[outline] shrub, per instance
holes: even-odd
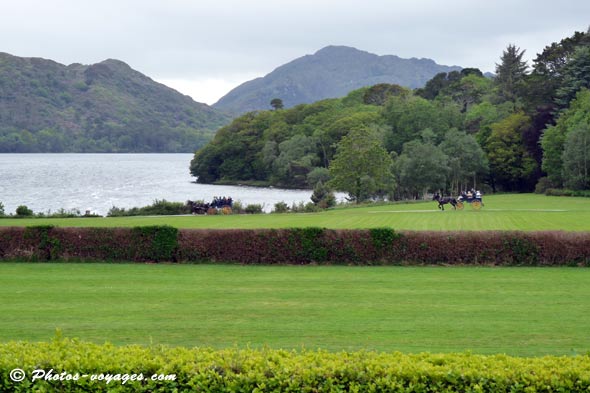
[[[314,188],[313,192],[311,196],[311,199],[314,205],[318,206],[319,208],[324,209],[335,206],[336,202],[336,199],[333,193],[326,187],[322,181],[318,181]]]
[[[285,213],[289,212],[289,206],[283,201],[275,203],[273,212],[276,213]]]
[[[322,240],[325,230],[324,228],[310,227],[304,228],[294,228],[289,231],[290,241],[294,249],[296,258],[298,259],[298,263],[323,262],[327,260],[328,250],[322,242]]]
[[[153,215],[176,215],[189,214],[191,213],[190,208],[187,204],[179,202],[171,202],[164,200],[156,200],[152,204],[144,207],[134,207],[127,210],[123,208],[112,207],[106,215],[110,217],[130,216]]]
[[[53,226],[31,226],[25,228],[23,236],[25,240],[29,240],[33,246],[32,248],[33,252],[32,256],[35,260],[44,261],[48,261],[52,259],[56,259],[59,257],[61,244],[60,240],[52,236]]]
[[[30,209],[25,205],[21,205],[16,208],[16,215],[19,217],[29,217],[33,215],[33,211]]]
[[[137,249],[138,253],[137,257],[139,260],[156,261],[173,261],[175,258],[175,254],[178,244],[178,229],[170,226],[146,226],[142,227],[136,227],[132,229],[135,242],[142,246]]]
[[[435,264],[492,265],[517,266],[525,265],[536,266],[590,266],[590,232],[517,232],[497,231],[475,232],[445,232],[407,231],[399,233],[389,228],[378,228],[367,230],[333,230],[321,228],[261,229],[249,230],[179,230],[173,227],[164,226],[129,228],[66,228],[40,226],[23,228],[0,227],[0,258],[5,260],[38,261],[58,260],[166,261],[195,263],[208,262],[223,262],[249,264],[301,264],[316,263],[368,265]]]
[[[545,191],[545,195],[550,196],[558,196],[579,197],[590,197],[590,190],[578,190],[562,189],[550,188],[546,190]]]
[[[541,177],[538,181],[535,187],[535,193],[539,194],[543,194],[549,189],[553,187],[553,185],[549,179],[548,177]]]
[[[245,209],[241,201],[237,200],[239,201],[233,201],[232,206],[232,210],[234,214],[243,214],[245,213]]]
[[[0,202],[0,217],[6,216],[5,215],[5,208],[2,202]]]
[[[263,209],[261,204],[248,204],[245,208],[244,210],[246,214],[259,214],[263,213]]]
[[[391,246],[393,241],[401,236],[401,234],[397,234],[392,228],[373,228],[369,230],[373,244],[376,249],[381,249],[386,248]]]
[[[499,355],[476,355],[468,353],[442,354],[409,354],[368,351],[334,353],[320,350],[307,350],[291,351],[272,349],[229,349],[215,350],[203,348],[124,346],[91,343],[57,337],[52,342],[13,342],[0,344],[0,390],[7,392],[37,391],[42,392],[84,392],[97,391],[142,392],[198,391],[213,392],[491,392],[579,392],[590,390],[590,355],[551,356],[528,358]],[[34,370],[51,370],[54,376],[80,374],[79,378],[61,381],[42,378],[32,382],[31,377]],[[141,380],[94,381],[82,375],[94,375],[102,373],[121,377],[131,374],[142,374]],[[24,370],[26,377],[23,381],[15,382],[9,377],[15,368]],[[166,381],[154,379],[152,375],[170,375],[175,379]]]

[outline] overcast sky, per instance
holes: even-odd
[[[590,1],[586,0],[345,0],[57,0],[0,0],[0,51],[23,57],[43,57],[65,64],[77,63],[90,64],[109,58],[119,59],[153,79],[168,85],[200,102],[211,104],[242,82],[267,74],[277,67],[305,54],[311,54],[328,45],[346,45],[380,55],[393,54],[405,58],[431,58],[440,64],[479,68],[483,71],[493,71],[504,48],[510,43],[526,50],[526,57],[529,61],[547,45],[570,35],[575,31],[586,31],[590,23]]]

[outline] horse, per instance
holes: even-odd
[[[442,210],[443,211],[445,210],[444,207],[445,204],[451,204],[456,211],[457,200],[455,198],[449,197],[441,197],[439,193],[437,193],[433,196],[433,200],[438,202],[438,208]]]
[[[192,214],[200,214],[198,215],[206,214],[210,206],[210,204],[201,202],[197,202],[189,200],[188,200],[186,204],[186,205]]]

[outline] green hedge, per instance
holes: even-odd
[[[469,354],[424,354],[410,355],[398,353],[301,351],[234,349],[221,350],[154,347],[100,345],[57,338],[49,343],[12,342],[0,345],[0,391],[5,392],[86,392],[91,391],[128,392],[170,392],[174,391],[229,392],[492,392],[581,392],[590,390],[590,356],[526,358],[511,357],[503,355],[484,356]],[[77,380],[30,380],[34,370],[52,371],[53,376],[81,375]],[[24,370],[27,376],[20,382],[13,381],[9,374],[16,368]],[[91,375],[110,374],[112,382],[91,380]],[[150,380],[154,376],[174,376],[175,380],[159,381]],[[121,382],[132,374],[141,375],[144,380]]]
[[[0,228],[0,260],[35,261],[125,261],[148,262],[272,264],[326,264],[369,265],[438,264],[530,266],[590,266],[590,232],[573,232],[463,231],[451,232],[415,231],[397,232],[390,228],[379,228],[363,230],[336,230],[321,228],[197,230],[181,230],[168,226],[151,226],[131,228],[65,228],[42,226],[22,228]]]

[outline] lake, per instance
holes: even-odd
[[[182,202],[189,200],[202,200],[209,202],[216,196],[230,196],[244,205],[256,203],[262,204],[265,211],[270,211],[276,202],[285,201],[290,207],[293,203],[308,202],[312,192],[308,190],[292,190],[237,186],[224,186],[197,184],[189,172],[189,165],[193,154],[0,154],[0,200],[4,205],[6,214],[14,213],[18,205],[26,205],[36,213],[54,212],[62,208],[68,210],[77,209],[83,213],[87,210],[105,216],[111,207],[127,208],[151,205],[155,199]]]

